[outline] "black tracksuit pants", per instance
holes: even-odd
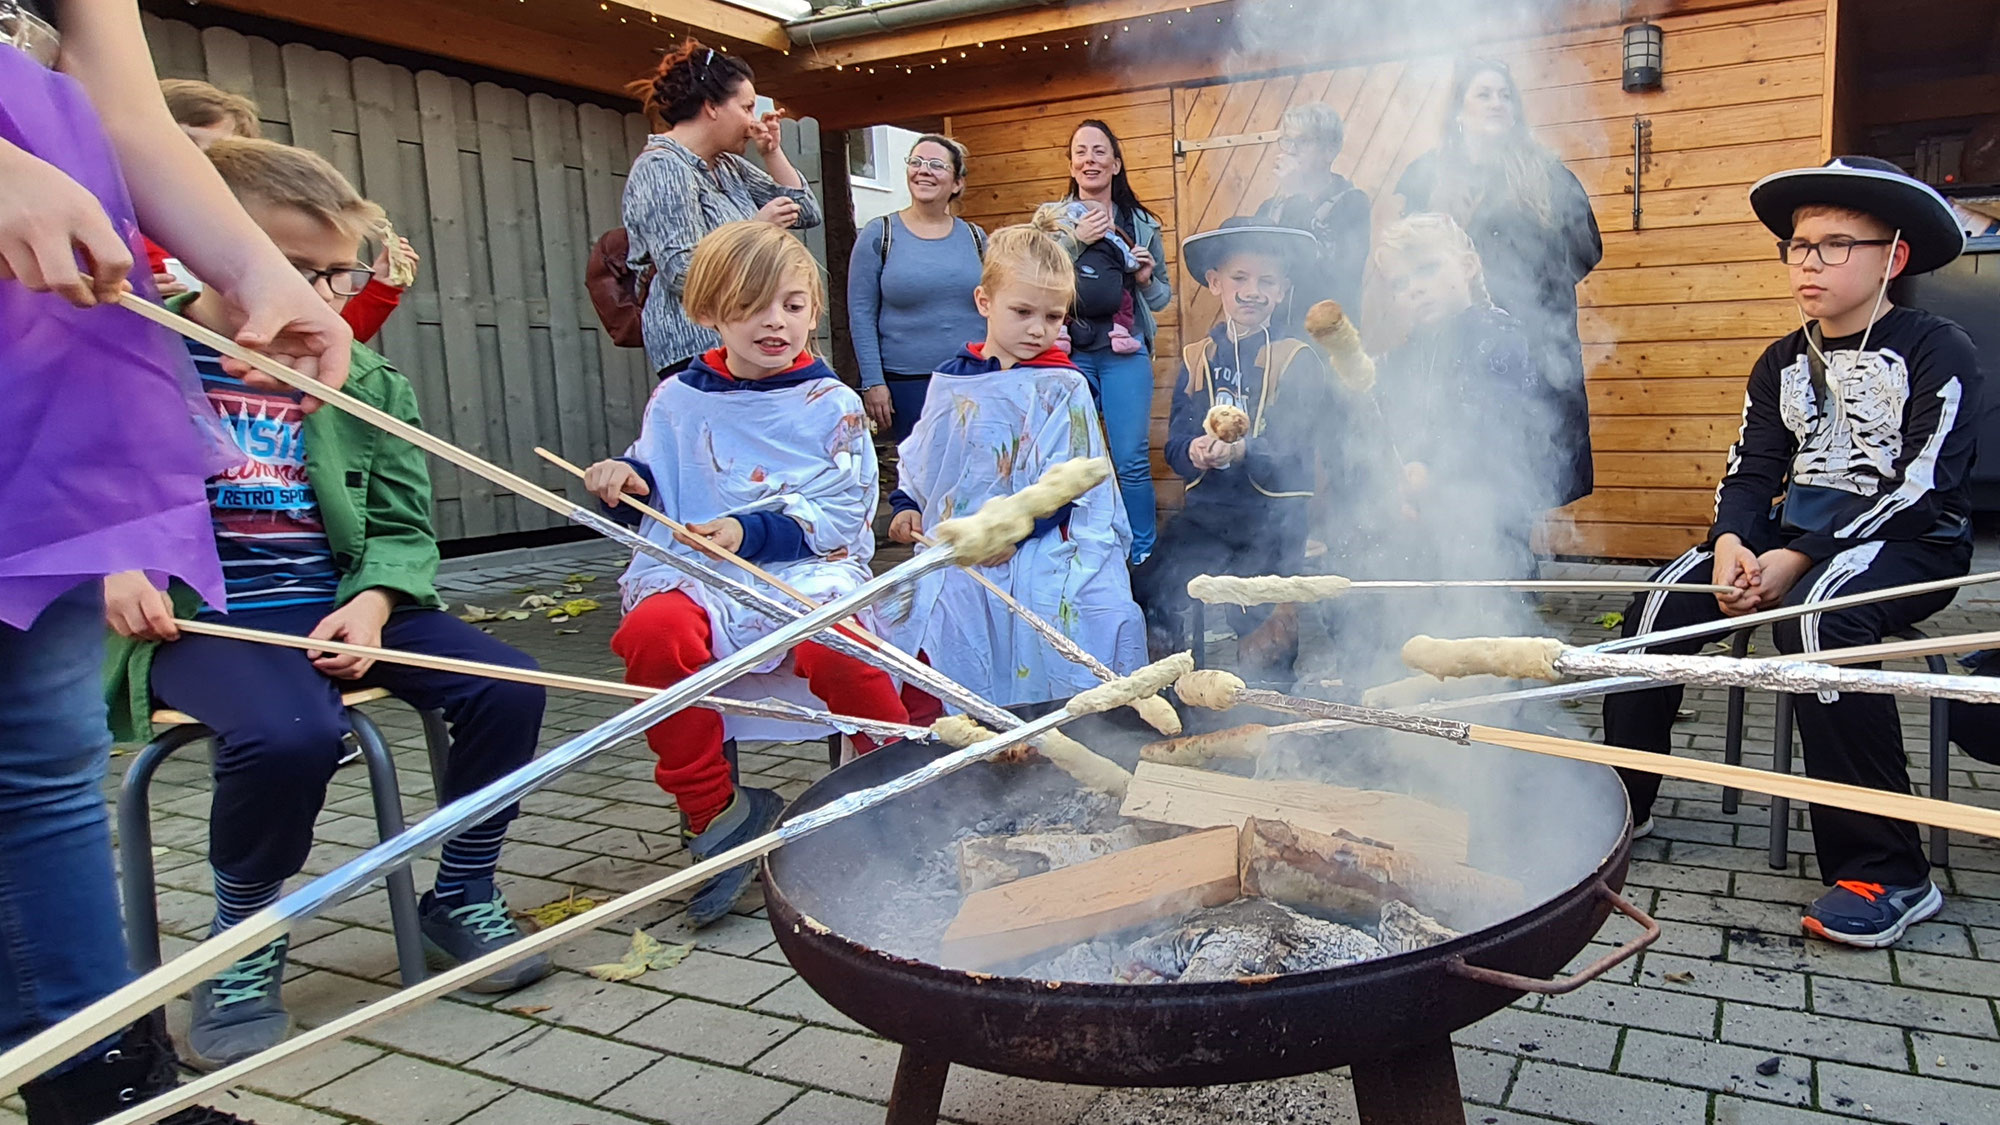
[[[1890,695],[1847,692],[1792,696],[1807,776],[1906,794],[1910,789],[1907,758],[1895,700]],[[1822,878],[1829,885],[1842,879],[1907,886],[1924,881],[1930,872],[1915,825],[1900,820],[1816,806],[1809,810]],[[1971,544],[1877,541],[1853,547],[1812,567],[1784,597],[1787,606],[1969,573]],[[1779,651],[1794,654],[1878,643],[1889,635],[1919,622],[1951,604],[1952,590],[1827,612],[1774,625]],[[1605,739],[1611,745],[1669,754],[1671,729],[1685,689],[1676,685],[1608,696],[1604,703]],[[1719,606],[1711,595],[1655,592],[1637,595],[1626,614],[1622,632],[1627,637],[1721,618]],[[1712,574],[1712,551],[1697,546],[1655,574],[1656,581],[1707,582]],[[1637,821],[1651,815],[1661,778],[1657,775],[1622,771]],[[1715,637],[1653,648],[1662,653],[1693,653]],[[1783,544],[1775,525],[1761,541],[1745,544],[1760,554]]]

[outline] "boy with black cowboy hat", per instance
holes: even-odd
[[[1891,305],[1886,290],[1892,278],[1938,269],[1961,254],[1965,241],[1948,204],[1935,191],[1878,158],[1840,157],[1825,166],[1769,175],[1751,189],[1752,209],[1774,234],[1805,326],[1767,347],[1750,374],[1742,426],[1718,490],[1716,519],[1706,540],[1655,575],[1666,582],[1701,578],[1705,568],[1732,594],[1642,594],[1625,616],[1625,635],[1968,573],[1972,549],[1966,474],[1973,459],[1980,387],[1973,344],[1959,327],[1930,313]],[[1820,876],[1831,888],[1807,908],[1801,924],[1809,934],[1849,945],[1884,948],[1942,908],[1916,829],[1905,821],[1815,806],[1811,812]],[[1909,790],[1907,760],[1894,700],[1885,695],[1831,692],[1793,697],[1809,776],[1896,792]],[[1874,643],[1945,608],[1953,594],[1942,592],[1812,615],[1774,627],[1778,648],[1787,655]],[[1673,686],[1608,697],[1604,707],[1606,742],[1665,753],[1683,688]],[[1638,835],[1650,831],[1657,776],[1626,775]],[[1693,652],[1702,641],[1660,648],[1662,652]]]
[[[1300,230],[1262,225],[1240,216],[1183,241],[1183,262],[1193,278],[1207,286],[1222,306],[1217,327],[1183,349],[1183,371],[1175,387],[1164,459],[1187,482],[1184,509],[1162,536],[1153,556],[1134,573],[1134,594],[1148,617],[1149,646],[1170,652],[1184,645],[1187,579],[1200,574],[1296,574],[1303,560],[1307,505],[1316,483],[1312,423],[1321,410],[1327,373],[1315,348],[1285,334],[1272,320],[1291,293],[1293,270],[1318,252],[1314,236]],[[1295,617],[1289,613],[1231,611],[1245,669],[1288,670],[1296,647]],[[1204,425],[1215,407],[1233,407],[1244,432]]]

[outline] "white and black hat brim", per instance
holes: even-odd
[[[1838,157],[1822,167],[1787,170],[1764,177],[1751,188],[1750,203],[1757,217],[1780,239],[1793,237],[1795,211],[1809,205],[1832,205],[1866,213],[1898,230],[1911,249],[1904,276],[1926,273],[1951,263],[1965,251],[1965,236],[1948,202],[1933,188],[1905,174],[1886,161],[1867,157]]]
[[[1233,220],[1216,229],[1187,237],[1182,244],[1182,262],[1196,283],[1205,284],[1209,272],[1220,268],[1230,255],[1242,252],[1262,253],[1278,257],[1286,263],[1288,270],[1295,270],[1300,263],[1309,261],[1318,246],[1317,239],[1309,232],[1287,227],[1241,224]]]

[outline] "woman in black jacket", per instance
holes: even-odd
[[[1576,285],[1602,260],[1602,240],[1583,186],[1555,155],[1533,138],[1522,116],[1519,90],[1505,65],[1496,60],[1463,60],[1454,72],[1442,145],[1414,161],[1396,185],[1406,214],[1430,211],[1448,214],[1469,234],[1479,253],[1492,303],[1521,322],[1551,396],[1556,422],[1554,441],[1559,456],[1553,501],[1562,505],[1592,491],[1589,415],[1577,319]]]

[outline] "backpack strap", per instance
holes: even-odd
[[[978,257],[983,262],[987,247],[987,236],[981,227],[961,219],[959,221],[965,223],[972,235]]]
[[[880,234],[878,238],[878,255],[885,266],[891,242],[892,230],[891,215],[885,215],[876,220],[882,224]]]

